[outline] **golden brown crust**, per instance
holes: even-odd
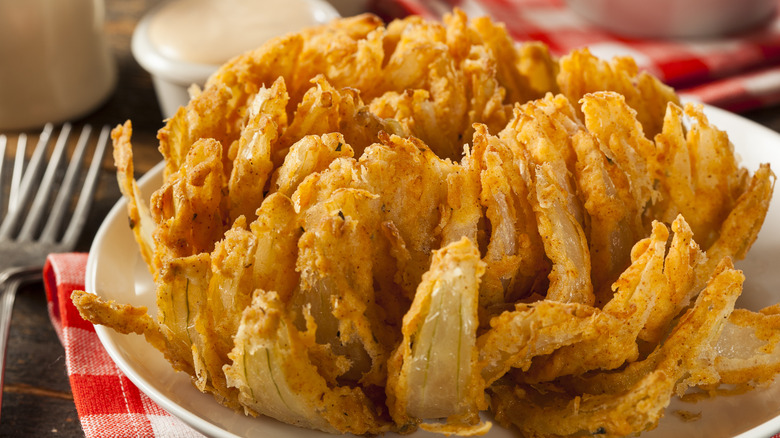
[[[692,386],[763,383],[779,370],[777,308],[754,314],[731,313],[743,277],[729,263],[746,255],[766,215],[776,179],[767,165],[753,173],[739,167],[726,134],[711,126],[698,106],[678,107],[675,93],[623,57],[604,63],[583,50],[557,60],[539,43],[514,44],[503,26],[456,10],[439,23],[412,16],[383,26],[374,15],[357,16],[280,38],[227,62],[159,132],[160,148],[167,162],[163,183],[146,210],[133,180],[130,122],[114,132],[118,176],[139,243],[157,283],[158,321],[140,311],[76,295],[73,300],[92,321],[146,335],[176,367],[190,373],[196,386],[230,407],[329,432],[371,433],[423,429],[446,434],[479,435],[491,428],[478,417],[490,397],[497,420],[533,436],[634,434],[654,427],[672,396]],[[730,358],[723,351],[737,339],[754,346]]]

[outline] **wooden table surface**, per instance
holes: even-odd
[[[0,436],[49,436],[76,437],[84,435],[74,406],[64,363],[64,351],[50,323],[42,284],[35,284],[27,287],[19,293],[15,305],[10,336],[0,424]],[[115,125],[129,119],[133,120],[136,170],[142,174],[160,160],[157,150],[156,132],[162,125],[162,119],[149,75],[135,62],[130,51],[130,38],[137,21],[150,6],[156,4],[158,0],[106,0],[107,12],[106,30],[117,63],[119,74],[117,88],[108,101],[92,114],[73,124]],[[116,185],[110,156],[104,164],[101,188],[89,219],[89,224],[80,241],[78,250],[87,251],[93,236],[106,214],[120,196]],[[751,112],[743,115],[780,132],[780,108],[774,107]]]

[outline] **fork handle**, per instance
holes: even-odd
[[[4,389],[4,377],[7,346],[12,316],[13,307],[15,299],[16,293],[20,285],[41,278],[42,274],[40,266],[32,268],[13,268],[0,273],[0,285],[2,289],[0,292],[0,388]],[[0,411],[2,408],[2,397],[0,394]]]

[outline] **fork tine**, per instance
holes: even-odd
[[[80,194],[70,222],[61,241],[61,245],[66,248],[74,248],[85,223],[91,206],[98,181],[103,160],[110,135],[110,127],[104,126],[101,131],[95,151]]]
[[[62,160],[71,130],[71,125],[66,123],[62,127],[50,159],[31,206],[26,219],[18,236],[17,240],[24,242],[33,240],[46,208],[53,187],[55,182],[55,176],[58,168]]]
[[[27,145],[27,135],[23,133],[19,136],[15,152],[14,168],[12,176],[8,202],[8,210],[15,208],[18,203],[18,199],[24,165],[24,160],[26,155]]]
[[[57,196],[40,237],[40,241],[47,243],[55,243],[63,216],[66,210],[67,204],[71,199],[73,193],[77,175],[81,171],[83,159],[88,141],[92,130],[90,125],[85,125],[83,128],[69,165],[64,176]]]
[[[31,191],[33,184],[37,179],[42,169],[41,165],[46,150],[50,140],[53,127],[51,124],[47,124],[44,128],[39,138],[38,142],[28,165],[27,170],[22,177],[23,166],[14,166],[14,178],[20,179],[18,194],[16,201],[9,210],[0,226],[0,239],[8,239],[14,231],[24,212],[22,207],[26,204],[31,195]]]
[[[1,198],[4,194],[2,183],[4,181],[5,167],[5,159],[7,143],[7,137],[4,135],[0,135],[0,196]],[[0,202],[0,212],[2,212],[2,202]]]
[[[17,290],[19,286],[29,281],[41,278],[41,271],[39,267],[28,268],[11,268],[0,273],[0,284],[5,285],[0,290],[0,388],[3,388],[6,357],[5,353],[7,349],[9,331],[11,323],[13,306]],[[0,396],[0,405],[2,400]]]
[[[22,160],[22,165],[18,170],[20,173],[17,177],[19,180],[19,204],[23,205],[31,195],[32,185],[38,178],[42,170],[42,166],[46,151],[50,142],[53,131],[53,124],[47,124],[44,128],[40,136],[35,149],[25,172],[21,173],[24,166]]]

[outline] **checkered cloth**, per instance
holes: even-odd
[[[143,437],[161,437],[186,438],[203,437],[201,435],[162,409],[144,394],[118,369],[101,344],[92,324],[82,319],[70,299],[72,291],[78,289],[83,290],[87,255],[80,253],[50,254],[43,272],[51,321],[65,349],[66,363],[74,400],[86,438]]]
[[[591,24],[566,7],[565,0],[380,0],[373,3],[377,13],[387,19],[412,14],[437,19],[457,5],[470,16],[488,15],[506,24],[509,33],[517,40],[538,40],[546,43],[554,54],[563,55],[576,48],[588,46],[593,54],[606,59],[619,55],[631,55],[640,67],[650,72],[678,90],[681,95],[732,111],[739,112],[780,103],[780,12],[764,26],[742,34],[714,39],[678,40],[630,39],[611,34]]]

